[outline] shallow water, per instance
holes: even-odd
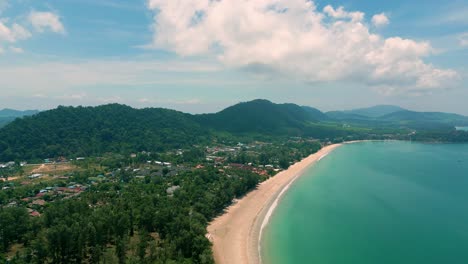
[[[406,142],[366,142],[354,144],[344,145],[323,159],[297,180],[283,197],[264,232],[262,243],[263,262],[267,264],[313,263],[326,264],[358,263],[363,264],[409,263],[413,264],[450,263],[468,263],[468,145],[423,144]]]

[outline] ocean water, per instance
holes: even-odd
[[[456,130],[463,131],[468,131],[468,127],[456,127]]]
[[[366,142],[342,146],[323,159],[297,180],[283,197],[264,231],[261,247],[263,264],[388,264],[461,264],[468,263],[468,145],[458,144],[424,144],[405,142]]]

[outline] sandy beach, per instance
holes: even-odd
[[[282,194],[296,178],[300,176],[305,169],[313,164],[342,144],[335,144],[323,148],[318,152],[293,165],[287,170],[280,173],[259,185],[257,189],[251,192],[226,210],[226,213],[215,219],[208,227],[208,238],[212,241],[213,245],[214,258],[217,264],[259,264],[261,261],[259,257],[259,239],[262,228],[266,223],[265,219],[270,216],[279,198]]]

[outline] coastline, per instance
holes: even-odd
[[[304,170],[313,165],[335,149],[344,144],[334,144],[325,147],[313,154],[294,164],[287,170],[282,172],[262,183],[254,190],[249,193],[235,204],[227,208],[225,213],[212,221],[208,227],[208,232],[207,237],[213,242],[213,252],[216,264],[261,264],[260,247],[260,241],[263,229],[268,223],[270,217],[274,211],[281,197],[289,188],[294,181],[303,174]]]

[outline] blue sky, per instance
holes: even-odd
[[[468,96],[468,1],[397,1],[293,0],[220,0],[215,3],[208,0],[177,1],[173,0],[135,0],[129,1],[107,0],[43,0],[0,0],[0,108],[34,109],[47,109],[62,105],[95,105],[117,102],[139,107],[166,107],[194,113],[217,111],[231,104],[257,98],[269,99],[275,102],[289,102],[313,106],[323,110],[347,109],[378,104],[395,104],[415,110],[444,111],[468,114],[465,100]]]

